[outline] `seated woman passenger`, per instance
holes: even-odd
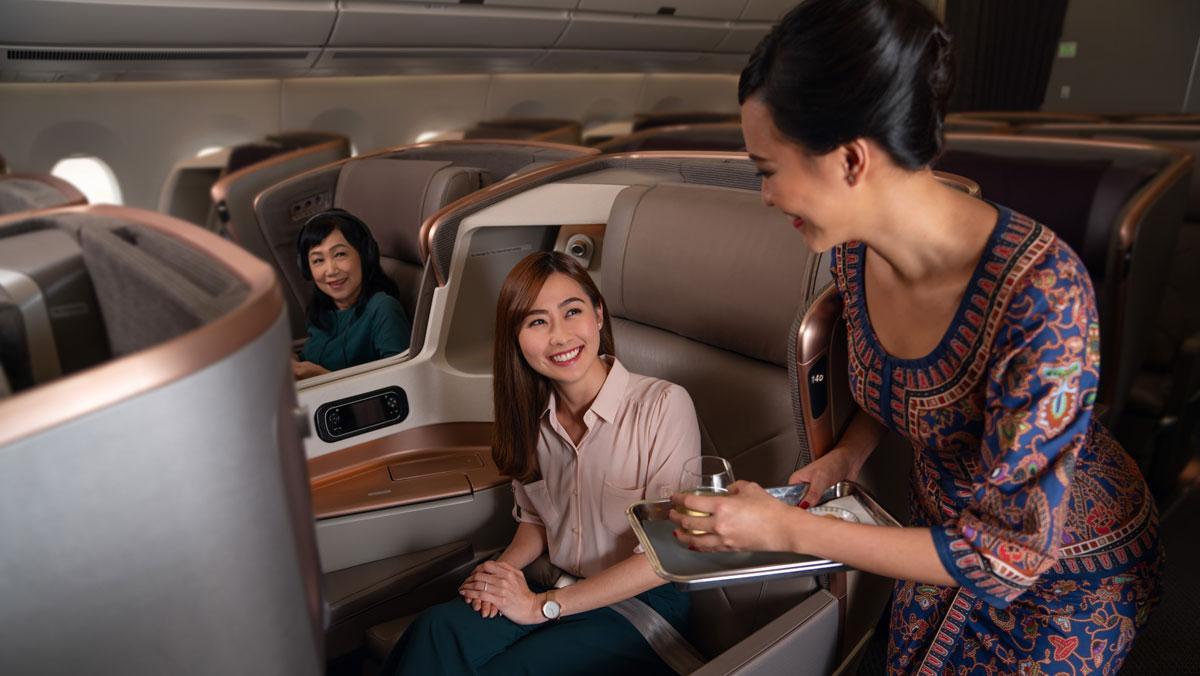
[[[314,216],[306,222],[297,239],[298,264],[304,277],[313,281],[315,286],[308,309],[308,336],[298,361],[292,362],[295,379],[305,378],[395,355],[407,349],[410,341],[411,327],[400,302],[396,285],[383,271],[379,261],[378,247],[365,223],[346,211],[335,209]]]
[[[500,470],[512,478],[518,527],[511,543],[497,560],[480,564],[460,587],[461,598],[428,609],[408,628],[389,657],[383,674],[573,673],[673,674],[633,625],[609,605],[645,603],[682,633],[690,605],[688,597],[657,577],[643,554],[639,553],[624,511],[634,501],[664,497],[677,487],[684,461],[699,454],[700,438],[695,410],[687,391],[673,383],[628,372],[615,357],[609,315],[596,287],[582,266],[563,253],[539,252],[526,257],[509,274],[500,290],[494,346],[494,458]],[[528,583],[521,570],[545,552],[553,565],[582,580],[560,589]]]

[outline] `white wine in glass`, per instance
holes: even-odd
[[[681,476],[680,486],[682,493],[710,497],[718,497],[728,494],[728,487],[734,480],[732,469],[727,460],[719,456],[699,456],[685,461]],[[709,517],[709,513],[685,508],[681,508],[680,513],[695,517]],[[688,529],[683,530],[693,535],[705,535],[707,531]]]

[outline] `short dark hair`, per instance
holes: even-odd
[[[362,288],[354,307],[356,315],[360,315],[371,297],[378,292],[383,292],[399,300],[399,291],[395,282],[382,269],[377,243],[365,223],[347,211],[340,209],[332,209],[315,215],[308,219],[298,234],[296,244],[297,262],[304,279],[313,280],[308,260],[308,252],[327,238],[334,230],[339,230],[359,255],[362,268]],[[320,328],[327,330],[325,313],[337,309],[333,300],[314,285],[312,296],[307,309],[307,320]]]
[[[806,0],[788,13],[756,47],[739,79],[739,103],[756,96],[766,105],[777,128],[786,137],[820,156],[856,138],[869,138],[883,147],[898,165],[911,170],[928,165],[942,153],[943,120],[954,77],[949,35],[930,11],[917,0]]]

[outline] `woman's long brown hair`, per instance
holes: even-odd
[[[530,255],[520,261],[507,276],[500,291],[497,310],[493,362],[493,387],[494,419],[492,453],[495,463],[501,472],[524,483],[540,478],[536,452],[540,418],[547,404],[551,387],[550,381],[532,369],[523,356],[517,337],[546,280],[554,273],[564,274],[580,285],[594,308],[601,307],[603,321],[600,331],[599,354],[614,355],[614,345],[608,308],[595,284],[585,269],[570,256],[560,252],[542,251]]]

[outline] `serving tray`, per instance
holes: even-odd
[[[669,500],[634,502],[627,510],[629,521],[653,568],[659,576],[674,583],[680,590],[691,591],[782,578],[824,574],[849,568],[845,564],[809,555],[785,552],[699,552],[690,550],[680,544],[673,535],[676,526],[667,518],[672,505]],[[827,490],[817,504],[843,507],[854,513],[862,524],[899,527],[898,521],[879,505],[866,489],[853,482],[843,481]],[[794,507],[807,491],[807,483],[765,489],[768,493]]]

